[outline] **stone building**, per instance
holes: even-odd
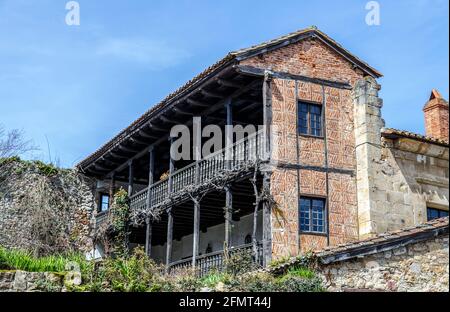
[[[130,246],[143,245],[151,257],[172,267],[195,265],[201,268],[221,265],[223,249],[234,251],[249,249],[254,251],[255,260],[265,264],[274,259],[355,241],[385,232],[419,224],[448,214],[449,179],[448,104],[435,89],[424,110],[428,134],[422,135],[386,128],[381,115],[382,101],[378,96],[381,73],[352,54],[317,28],[309,28],[255,46],[230,53],[153,107],[119,134],[76,166],[84,174],[97,179],[98,225],[105,218],[113,192],[121,185],[129,191],[131,212],[143,223],[130,227]],[[170,153],[178,137],[169,135],[174,125],[185,125],[193,139],[206,145],[208,137],[195,136],[196,116],[201,117],[202,126],[215,126],[225,138],[230,138],[228,126],[241,126],[240,139],[228,139],[222,148],[198,158],[177,160]],[[260,130],[254,132],[242,130],[249,125]],[[193,156],[199,152],[192,148]]]

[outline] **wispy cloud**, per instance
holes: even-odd
[[[141,64],[153,69],[161,69],[173,66],[178,64],[190,56],[190,54],[185,50],[174,47],[164,42],[160,41],[137,38],[115,38],[102,41],[96,49],[97,55],[113,57],[127,61]]]

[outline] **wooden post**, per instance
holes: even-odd
[[[151,248],[152,228],[150,215],[151,203],[151,185],[153,184],[154,180],[154,150],[152,146],[149,151],[149,171],[148,178],[147,201],[147,210],[148,216],[146,219],[146,236],[145,251],[147,256],[150,257],[151,255]]]
[[[173,219],[172,208],[171,208],[167,211],[168,213],[168,219],[167,234],[166,253],[166,272],[170,271],[169,270],[169,266],[171,262],[172,252],[173,231]]]
[[[150,217],[147,217],[146,220],[146,233],[145,252],[148,257],[152,256],[151,255],[151,249],[152,231],[152,226]]]
[[[263,89],[263,123],[265,132],[264,137],[265,146],[264,151],[265,154],[263,159],[268,160],[270,159],[272,150],[272,139],[271,135],[272,131],[272,97],[271,82],[272,78],[270,76],[268,72],[265,72],[264,78]]]
[[[264,199],[263,204],[263,265],[266,266],[270,263],[272,256],[272,235],[271,228],[272,230],[271,223],[271,209],[270,202]],[[263,178],[263,188],[265,192],[269,192],[270,188],[270,174],[267,172],[265,172]]]
[[[197,256],[198,256],[199,248],[199,239],[200,219],[200,203],[197,198],[196,200],[195,198],[194,205],[194,219],[193,240],[193,250],[192,265],[193,269],[195,269]]]
[[[233,122],[232,109],[232,105],[231,98],[228,98],[225,102],[226,114],[225,139],[225,153],[226,169],[232,169],[232,165],[231,167],[232,162],[233,152],[232,148],[233,144],[233,133],[232,128]]]
[[[231,239],[232,219],[232,208],[233,196],[230,184],[225,187],[226,197],[225,210],[226,208],[225,215],[225,248],[227,249],[231,247]]]
[[[169,160],[170,161],[169,165],[169,169],[168,188],[168,192],[169,194],[172,193],[173,187],[173,182],[172,175],[175,169],[175,161],[171,156],[170,152],[174,140],[171,136],[169,140],[170,141]]]
[[[130,160],[128,164],[129,170],[128,187],[128,196],[131,197],[133,192],[134,175],[134,171],[133,160]]]
[[[112,203],[113,205],[115,190],[115,175],[116,175],[114,171],[113,174],[111,176],[110,186],[109,193],[109,206],[111,207]]]
[[[166,255],[166,271],[168,272],[172,254],[173,232],[173,213],[172,211],[173,207],[171,206],[168,210],[168,223],[167,232]],[[169,151],[169,161],[170,159],[169,168],[168,189],[169,197],[172,192],[173,188],[173,184],[172,175],[174,171],[175,167],[175,163],[173,158],[171,157],[170,150]],[[174,140],[171,136],[169,139],[170,143],[170,148],[171,150],[172,146]]]
[[[226,249],[231,248],[231,229],[232,223],[231,225],[232,219],[232,197],[231,186],[227,185],[225,188],[226,195],[225,212],[225,239],[224,244]],[[233,120],[232,103],[230,98],[225,102],[226,112],[226,124],[228,127],[225,134],[226,136],[226,148],[227,148],[226,153],[232,153],[232,150],[229,152],[228,147],[231,147],[233,143],[233,133],[231,127],[233,124]],[[232,168],[231,164],[231,160],[226,162],[226,168],[230,169]]]

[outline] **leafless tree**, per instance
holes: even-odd
[[[23,130],[15,129],[9,130],[11,131],[6,131],[4,127],[0,123],[0,158],[5,158],[15,156],[19,156],[23,154],[37,149],[33,146],[31,140],[27,140],[24,138],[24,134]]]

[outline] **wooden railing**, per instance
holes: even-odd
[[[223,250],[221,251],[214,252],[203,255],[196,258],[196,274],[201,277],[205,275],[212,270],[222,271],[225,267],[225,255]],[[257,249],[257,253],[256,258],[253,252],[253,244],[247,244],[235,247],[231,247],[228,251],[228,258],[239,254],[241,255],[246,254],[252,257],[253,261],[258,265],[262,266],[263,263],[262,244],[258,242]],[[171,263],[169,267],[171,273],[175,273],[178,271],[185,269],[192,268],[192,258],[188,258]]]
[[[231,170],[235,171],[241,169],[247,164],[256,160],[265,160],[265,155],[264,151],[265,147],[264,132],[261,130],[235,143],[228,148],[223,149],[207,156],[198,162],[193,163],[172,173],[171,179],[166,178],[151,185],[150,192],[148,187],[134,194],[130,198],[130,208],[141,210],[141,208],[146,208],[148,195],[150,194],[150,208],[156,207],[168,199],[169,193],[169,181],[172,181],[172,195],[183,192],[186,187],[195,185],[196,183],[203,184],[213,179],[220,172],[227,170]],[[226,160],[226,154],[230,156]]]

